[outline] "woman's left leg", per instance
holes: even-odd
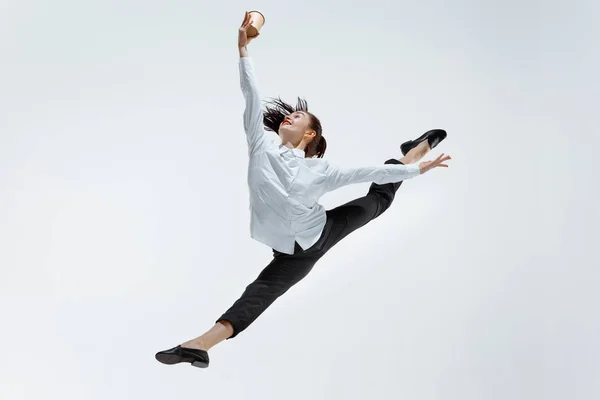
[[[390,207],[395,197],[396,193],[403,181],[396,182],[380,185],[381,184],[372,183],[366,196],[361,197],[327,211],[327,217],[330,222],[327,227],[329,231],[325,233],[326,239],[322,245],[321,251],[324,253],[332,247],[338,242],[352,232],[378,217]],[[424,155],[430,151],[429,144],[425,141],[412,149],[402,159],[389,159],[384,164],[410,164],[415,163],[421,159]]]
[[[370,187],[368,193],[364,196],[353,200],[347,203],[326,211],[327,217],[330,223],[325,227],[329,230],[320,250],[325,253],[342,239],[354,231],[380,216],[383,213],[390,207],[402,182],[398,182],[381,185],[373,183]],[[393,159],[386,161],[386,164],[401,164],[398,160]]]

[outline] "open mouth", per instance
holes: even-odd
[[[281,124],[284,125],[291,125],[291,122],[289,121],[285,121]]]

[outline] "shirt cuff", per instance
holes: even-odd
[[[421,174],[420,168],[418,164],[407,164],[409,165],[405,165],[411,177],[415,177]]]

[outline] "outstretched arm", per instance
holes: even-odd
[[[452,158],[443,153],[432,161],[423,162],[419,164],[387,164],[375,166],[351,167],[341,167],[328,164],[326,171],[326,191],[332,191],[343,186],[355,183],[372,182],[379,184],[383,184],[397,182],[413,178],[437,167],[449,167],[444,163]]]
[[[253,38],[247,38],[247,29],[251,23],[250,14],[246,12],[244,20],[239,30],[238,45],[239,53],[240,57],[239,64],[240,79],[241,89],[245,99],[245,110],[243,116],[244,126],[247,138],[249,155],[253,154],[261,148],[264,144],[265,139],[263,119],[263,115],[261,107],[261,100],[257,80],[255,75],[253,61],[248,55],[247,45]]]
[[[401,181],[415,177],[420,174],[420,169],[418,165],[412,164],[407,165],[399,164],[386,164],[375,166],[347,167],[342,167],[329,164],[326,171],[327,179],[326,192],[332,191],[344,186],[351,184],[367,182],[373,182],[379,184],[383,184]]]

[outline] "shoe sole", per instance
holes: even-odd
[[[158,361],[164,364],[171,365],[176,364],[182,362],[182,357],[172,354],[157,354],[155,357],[157,361]]]
[[[190,364],[193,366],[199,368],[207,368],[208,366],[208,364],[204,362],[199,361],[195,361]]]
[[[172,365],[184,362],[186,362],[181,356],[169,354],[157,354],[155,357],[157,361],[167,365]],[[192,361],[191,365],[198,368],[208,368],[208,363],[201,361]]]

